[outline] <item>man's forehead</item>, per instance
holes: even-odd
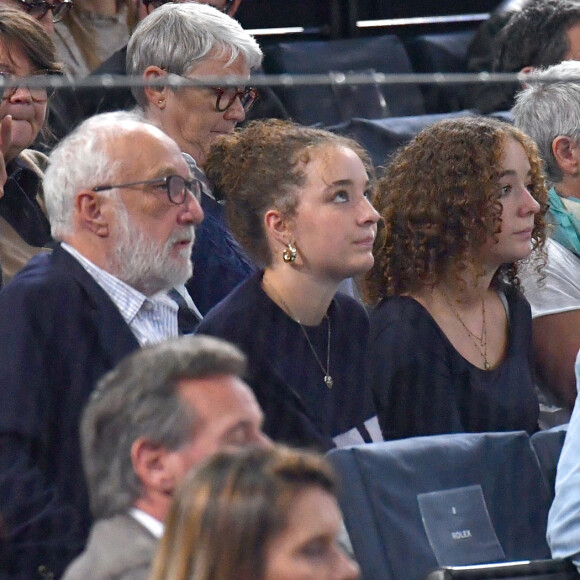
[[[197,379],[184,379],[179,382],[177,393],[180,397],[188,401],[194,407],[201,419],[220,416],[226,413],[242,414],[249,409],[257,408],[257,403],[253,394],[249,387],[238,376],[225,374]]]
[[[170,158],[174,162],[186,164],[176,143],[160,130],[154,126],[143,123],[137,124],[122,131],[114,138],[109,140],[108,146],[112,149],[113,159],[120,159],[122,163],[122,170],[136,164],[143,169],[143,163],[147,160],[147,166],[151,166],[151,156],[161,164],[167,164]]]

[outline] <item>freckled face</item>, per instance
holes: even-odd
[[[299,202],[291,227],[293,239],[304,267],[314,276],[336,282],[364,273],[370,269],[374,261],[372,251],[379,215],[371,205],[369,179],[363,163],[356,153],[347,147],[328,146],[313,152],[312,158],[305,168],[307,183],[299,192]]]
[[[531,238],[534,225],[535,214],[540,210],[540,205],[534,198],[530,164],[526,153],[522,145],[514,139],[507,139],[505,146],[502,167],[502,174],[499,185],[500,193],[499,201],[502,207],[501,220],[501,231],[495,240],[490,240],[484,247],[482,253],[482,259],[492,267],[498,267],[504,263],[510,263],[527,257],[531,251]]]

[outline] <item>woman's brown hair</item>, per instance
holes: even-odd
[[[497,235],[501,229],[500,178],[505,147],[507,139],[513,139],[523,146],[531,167],[531,192],[542,208],[535,218],[531,246],[541,258],[545,237],[545,214],[547,210],[547,193],[542,167],[535,143],[521,131],[502,121],[482,117],[447,119],[424,130],[395,155],[379,182],[375,205],[383,220],[383,226],[375,244],[375,262],[365,279],[365,295],[372,305],[386,296],[413,292],[425,287],[437,285],[444,275],[459,276],[468,264],[476,264],[475,254],[489,238]],[[496,273],[493,283],[502,282],[519,287],[516,263],[502,265]]]
[[[225,197],[228,222],[232,232],[245,250],[259,263],[268,266],[272,260],[263,222],[264,215],[269,208],[277,208],[286,217],[292,217],[299,202],[299,189],[306,184],[305,167],[316,153],[327,147],[344,147],[352,150],[361,158],[370,179],[375,175],[369,155],[356,141],[322,129],[310,128],[289,122],[276,120],[250,122],[246,127],[220,139],[211,148],[205,168],[207,174],[219,193]]]
[[[166,529],[154,562],[151,580],[261,580],[265,571],[265,555],[268,543],[284,530],[290,512],[299,493],[308,488],[317,487],[331,494],[335,491],[334,476],[325,459],[313,453],[278,446],[270,448],[252,448],[236,453],[220,452],[188,475],[177,493],[166,522]]]
[[[10,55],[10,47],[17,46],[21,47],[24,54],[29,60],[34,70],[43,71],[49,74],[60,74],[63,70],[62,65],[58,60],[54,43],[49,35],[38,21],[21,10],[4,6],[0,6],[0,39]]]

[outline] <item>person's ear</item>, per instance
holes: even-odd
[[[131,447],[131,459],[134,471],[146,490],[159,493],[165,495],[171,495],[177,484],[174,473],[171,468],[170,451],[162,445],[154,443],[145,437],[141,437],[134,441]]]
[[[283,246],[286,246],[293,241],[292,232],[292,223],[288,219],[284,218],[281,212],[276,209],[269,209],[264,216],[264,226],[269,239],[274,240]]]
[[[580,173],[580,148],[578,142],[570,137],[561,135],[552,140],[552,151],[555,159],[559,167],[564,174],[572,176],[578,176]]]
[[[530,66],[524,66],[520,71],[520,73],[527,74],[531,73],[534,69],[534,67]],[[530,86],[524,81],[523,80],[521,84],[522,88],[527,88]]]
[[[83,229],[88,230],[100,237],[107,237],[110,233],[110,225],[103,209],[104,198],[97,193],[90,190],[82,190],[77,195],[75,199],[75,211],[78,223]]]
[[[148,103],[149,107],[160,109],[165,109],[168,88],[163,86],[153,86],[149,85],[144,87],[144,93]],[[157,66],[151,65],[146,68],[143,74],[143,80],[149,82],[159,80],[163,77],[167,77],[167,72]]]

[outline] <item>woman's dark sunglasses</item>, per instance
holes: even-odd
[[[48,2],[44,0],[19,0],[19,1],[26,12],[36,19],[39,20],[45,16],[49,10],[52,12],[52,19],[54,23],[61,21],[73,6],[73,0],[56,0],[53,2]]]

